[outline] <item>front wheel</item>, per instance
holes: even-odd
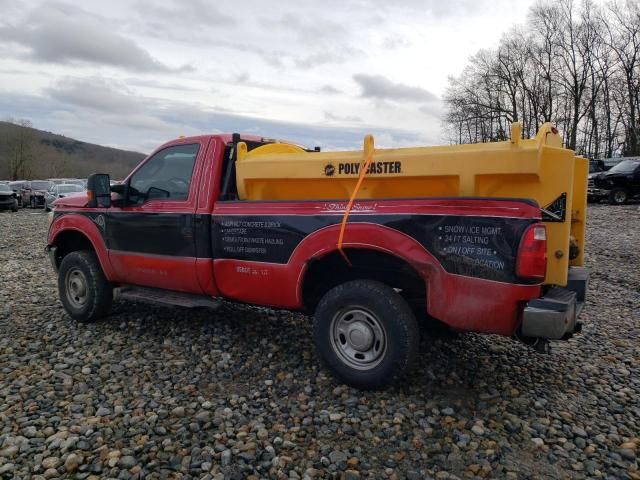
[[[113,298],[113,288],[104,275],[95,253],[90,251],[74,251],[64,257],[60,265],[58,281],[59,297],[67,313],[77,321],[90,322],[102,318],[109,313]]]
[[[609,194],[609,203],[613,205],[621,205],[626,203],[628,199],[628,192],[623,188],[614,188]]]
[[[409,305],[395,290],[379,282],[367,280],[357,280],[345,283],[330,290],[321,300],[316,310],[313,328],[314,343],[320,357],[338,379],[356,388],[369,389],[381,388],[394,382],[408,371],[417,357],[419,341],[419,331],[415,317]]]

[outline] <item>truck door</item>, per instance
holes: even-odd
[[[110,260],[120,283],[174,290],[193,293],[201,293],[195,270],[196,257],[194,231],[194,221],[201,168],[208,144],[208,139],[199,142],[190,139],[188,143],[170,145],[156,152],[131,174],[126,181],[124,200],[122,206],[110,208],[106,214],[105,230]]]

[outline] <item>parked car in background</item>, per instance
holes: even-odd
[[[86,188],[87,182],[87,180],[85,179],[69,179],[63,183],[68,184],[73,184],[83,186],[81,187]]]
[[[55,185],[45,194],[45,204],[44,206],[46,211],[50,211],[52,203],[59,198],[63,198],[68,196],[72,196],[75,194],[81,194],[85,192],[85,188],[81,185],[75,184],[61,184]]]
[[[622,161],[607,171],[599,173],[590,178],[588,188],[588,198],[595,200],[607,198],[610,204],[620,205],[625,203],[630,199],[640,195],[640,158],[629,158]]]
[[[64,184],[76,184],[84,186],[86,186],[86,179],[68,178],[51,178],[46,180],[48,181],[55,185]]]
[[[16,197],[18,201],[18,207],[23,207],[22,196],[22,190],[28,182],[23,180],[19,181],[10,182],[9,184],[9,188],[16,194]]]
[[[22,202],[23,206],[29,206],[32,208],[44,207],[45,203],[45,194],[52,186],[51,182],[44,180],[34,180],[32,181],[28,181],[22,190]]]
[[[0,210],[11,210],[16,213],[18,209],[18,205],[17,194],[6,184],[1,182],[0,187]]]

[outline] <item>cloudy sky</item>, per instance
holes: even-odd
[[[495,46],[503,32],[515,24],[524,22],[532,1],[499,0],[331,0],[261,1],[253,0],[111,0],[107,2],[24,1],[0,0],[0,118],[27,118],[36,127],[90,142],[148,152],[164,141],[182,135],[235,130],[330,148],[358,147],[365,133],[373,133],[379,147],[441,143],[444,139],[441,133],[442,97],[449,75],[459,75],[469,56],[481,48]]]

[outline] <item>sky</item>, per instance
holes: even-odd
[[[89,142],[148,153],[162,143],[182,135],[224,132],[245,132],[330,149],[361,148],[363,135],[373,133],[377,146],[431,145],[446,142],[442,133],[443,97],[449,75],[459,75],[471,55],[483,48],[495,47],[503,33],[524,21],[533,1],[481,0],[331,0],[261,1],[253,0],[111,0],[107,2],[0,0],[0,119],[29,119],[34,127]]]

